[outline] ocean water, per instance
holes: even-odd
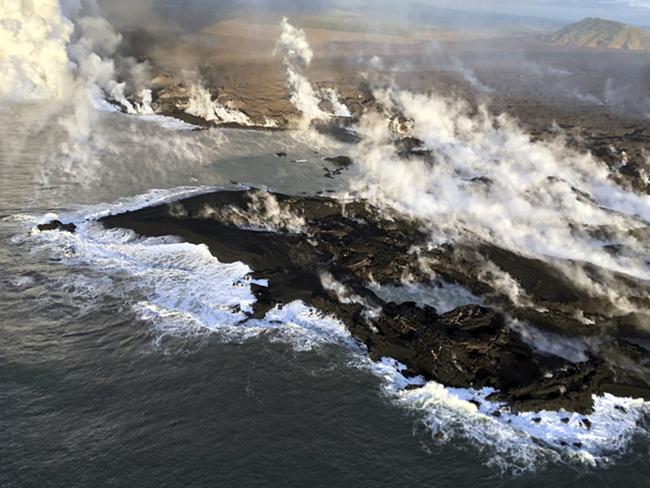
[[[293,193],[343,189],[346,177],[324,178],[323,157],[344,154],[348,148],[310,134],[222,130],[195,133],[152,120],[102,113],[83,155],[60,148],[67,138],[54,111],[45,114],[42,107],[2,105],[0,111],[0,265],[0,485],[9,487],[138,486],[174,487],[433,486],[597,487],[650,485],[647,403],[606,397],[598,401],[593,432],[582,432],[578,416],[560,430],[557,413],[549,412],[535,429],[526,417],[495,422],[465,400],[487,393],[447,389],[433,383],[405,393],[398,366],[388,361],[373,365],[337,321],[297,303],[272,312],[266,319],[238,327],[242,310],[253,302],[246,265],[220,263],[203,248],[167,239],[140,239],[128,233],[106,231],[85,219],[192,193],[247,184]],[[446,288],[438,294],[418,289],[420,301],[448,305],[475,300],[464,290]],[[54,216],[81,224],[77,235],[33,231],[36,224]],[[585,449],[569,452],[552,448],[554,436],[581,441]],[[625,404],[627,414],[617,414],[614,405]]]

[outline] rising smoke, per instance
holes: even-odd
[[[18,101],[63,100],[74,98],[74,92],[81,84],[92,90],[102,90],[106,95],[114,91],[119,98],[126,90],[143,90],[147,81],[147,67],[130,58],[117,60],[128,73],[122,73],[116,68],[116,53],[122,40],[121,35],[114,30],[110,23],[99,15],[97,6],[91,1],[84,2],[49,0],[32,0],[28,2],[17,1],[3,2],[0,6],[0,68],[1,75],[0,96],[6,100]]]
[[[302,114],[300,126],[307,129],[313,120],[325,118],[326,114],[319,107],[320,101],[317,97],[315,91],[304,72],[311,62],[313,57],[313,52],[306,39],[305,32],[294,27],[284,18],[281,24],[282,32],[276,47],[276,52],[282,55],[287,74],[287,85],[291,94],[291,101]]]

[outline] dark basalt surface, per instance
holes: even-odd
[[[337,156],[335,157],[327,157],[326,156],[325,161],[330,162],[339,167],[348,167],[352,166],[353,162],[352,159],[347,156]]]
[[[49,231],[56,230],[68,232],[73,233],[76,231],[76,225],[72,223],[65,224],[58,220],[54,220],[47,223],[38,225],[37,228],[40,231]]]
[[[460,247],[444,246],[425,253],[412,250],[428,241],[420,223],[384,213],[360,201],[344,203],[323,197],[298,197],[273,194],[281,209],[305,220],[301,233],[290,233],[280,223],[276,231],[253,228],[256,222],[271,222],[256,190],[216,192],[100,219],[105,227],[130,229],[143,236],[176,235],[191,243],[203,243],[222,262],[242,261],[252,267],[254,276],[269,280],[269,287],[253,286],[257,300],[251,317],[261,318],[274,307],[300,300],[343,321],[355,338],[366,346],[372,358],[391,357],[407,365],[406,375],[420,375],[452,387],[496,387],[494,399],[507,402],[513,410],[565,409],[587,413],[592,407],[592,394],[604,392],[650,398],[649,371],[650,360],[647,350],[607,335],[602,328],[586,326],[574,318],[577,305],[598,315],[597,303],[560,278],[550,265],[482,244]],[[384,302],[366,286],[371,279],[380,284],[399,284],[405,274],[427,286],[436,286],[431,274],[422,272],[421,258],[428,258],[437,279],[460,283],[486,299],[490,306],[470,304],[441,315],[436,309],[411,302],[401,304]],[[537,350],[507,323],[510,316],[526,318],[537,327],[577,338],[587,333],[599,336],[600,348],[592,348],[586,361],[575,363]],[[534,302],[529,308],[514,306],[476,276],[476,261],[488,257],[520,281]],[[325,284],[336,280],[338,292]],[[542,303],[547,312],[535,312]],[[240,221],[242,215],[249,217],[248,223]]]

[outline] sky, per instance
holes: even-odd
[[[420,3],[441,7],[468,10],[473,10],[514,14],[571,20],[579,20],[586,17],[597,17],[620,21],[638,25],[650,25],[650,0],[514,0],[416,0]]]

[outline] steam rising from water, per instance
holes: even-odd
[[[380,378],[385,393],[403,407],[418,411],[434,436],[434,442],[441,443],[460,437],[478,444],[490,464],[508,472],[533,470],[547,462],[572,462],[589,465],[607,465],[625,450],[639,429],[638,424],[648,412],[648,405],[641,400],[623,399],[607,395],[595,398],[594,412],[587,416],[564,412],[511,412],[506,405],[488,400],[493,389],[448,388],[420,377],[408,378],[402,375],[404,366],[388,358],[376,363],[371,362],[340,321],[296,302],[273,309],[262,319],[245,319],[255,300],[250,285],[268,285],[264,280],[251,280],[249,268],[241,263],[223,264],[211,255],[205,246],[179,242],[172,238],[139,238],[131,232],[105,229],[91,220],[107,213],[173,200],[183,193],[155,192],[122,202],[113,208],[87,209],[75,216],[62,217],[79,223],[78,233],[44,232],[21,233],[16,242],[29,242],[29,248],[54,256],[78,270],[64,286],[75,289],[83,296],[103,297],[117,293],[141,319],[151,322],[158,332],[158,342],[168,335],[185,338],[210,334],[225,341],[241,342],[264,336],[271,340],[289,343],[297,350],[318,350],[322,344],[336,344],[349,351],[352,364],[370,371]],[[346,302],[364,302],[325,272],[321,278],[325,287],[333,290]],[[123,274],[133,279],[123,280],[124,290],[116,290],[110,277]],[[261,196],[265,212],[280,215],[267,197]],[[101,270],[101,280],[84,279],[88,270]],[[461,290],[454,290],[452,301],[465,300],[470,296]],[[33,226],[37,221],[26,217],[25,225]],[[589,418],[591,428],[585,428],[584,418]]]
[[[122,38],[105,19],[97,15],[80,16],[81,4],[73,1],[61,2],[57,0],[32,0],[28,2],[4,1],[0,7],[0,98],[16,101],[28,101],[61,99],[68,100],[74,98],[75,92],[83,87],[91,89],[96,87],[111,95],[119,102],[125,102],[124,93],[128,90],[139,93],[144,105],[147,94],[142,92],[147,75],[147,66],[129,58],[119,60],[121,67],[116,67],[115,57]],[[97,11],[92,2],[86,2],[89,11]],[[126,71],[122,74],[126,81],[118,81],[118,71]],[[124,103],[126,108],[136,112],[132,104]]]
[[[215,219],[221,222],[227,222],[242,228],[260,231],[298,234],[307,231],[305,219],[301,216],[292,213],[290,209],[284,206],[271,194],[265,191],[259,191],[252,194],[249,211],[245,212],[235,207],[227,207],[222,210],[212,208],[208,206],[204,207],[199,214],[203,219]]]
[[[60,147],[58,164],[69,173],[81,170],[86,173],[99,166],[98,152],[107,145],[104,136],[93,129],[98,116],[97,110],[116,111],[115,107],[104,100],[109,96],[129,114],[153,115],[152,94],[146,87],[148,80],[148,65],[131,58],[119,58],[116,53],[122,38],[105,19],[97,14],[81,16],[81,12],[98,12],[93,1],[82,2],[50,0],[34,0],[25,2],[11,1],[0,4],[0,99],[16,102],[45,101],[53,105],[56,101],[59,114],[57,121],[68,135]]]

